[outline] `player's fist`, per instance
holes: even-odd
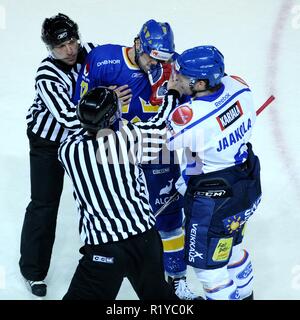
[[[152,65],[149,71],[148,72],[148,76],[152,89],[152,93],[150,99],[150,103],[153,105],[161,105],[163,101],[164,96],[167,91],[167,84],[172,72],[172,67],[170,63],[159,63],[155,65]]]

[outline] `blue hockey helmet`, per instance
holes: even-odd
[[[178,72],[183,75],[191,78],[195,80],[208,80],[209,82],[208,86],[211,88],[219,84],[221,80],[224,75],[224,57],[218,49],[213,46],[200,46],[190,49],[186,50],[180,55],[178,57],[175,63],[175,67]]]
[[[152,19],[144,23],[138,35],[141,45],[141,53],[145,53],[155,59],[159,60],[166,61],[170,60],[175,52],[174,36],[172,30],[170,26],[167,22],[158,22]]]

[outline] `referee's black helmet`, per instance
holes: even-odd
[[[76,23],[65,14],[60,13],[52,17],[45,19],[42,26],[41,37],[44,43],[48,46],[52,48],[64,42],[73,38],[79,40],[80,37],[77,23]]]
[[[102,129],[107,128],[113,124],[119,117],[119,113],[120,111],[118,98],[116,93],[112,90],[103,86],[99,86],[88,91],[81,99],[77,106],[77,116],[83,128],[91,132],[96,132]]]

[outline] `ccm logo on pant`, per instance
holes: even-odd
[[[113,264],[114,262],[114,258],[112,257],[106,257],[97,255],[93,255],[93,261],[95,262],[102,263]]]

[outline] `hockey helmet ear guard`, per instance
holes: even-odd
[[[79,34],[78,25],[72,20],[67,16],[61,13],[49,18],[45,19],[42,26],[41,37],[44,43],[50,48],[52,48],[66,41],[71,39],[75,39],[80,40]]]
[[[101,129],[107,128],[115,122],[120,116],[120,104],[116,93],[112,90],[105,87],[96,87],[86,93],[81,99],[77,106],[77,117],[81,123],[82,127],[92,132],[96,132]]]
[[[187,50],[177,57],[175,64],[175,68],[177,72],[192,79],[197,80],[208,80],[209,87],[213,87],[219,84],[224,76],[224,57],[220,51],[216,48],[212,46],[199,46]]]

